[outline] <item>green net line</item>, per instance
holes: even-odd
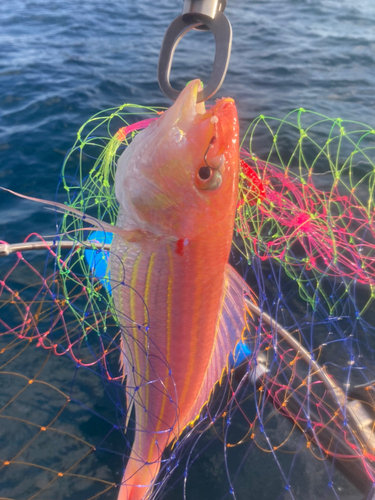
[[[364,313],[372,303],[374,296],[374,210],[375,132],[373,128],[361,123],[338,119],[331,119],[320,114],[302,109],[296,109],[282,119],[260,116],[251,123],[242,142],[243,156],[252,166],[265,186],[267,197],[261,204],[254,205],[244,204],[237,211],[235,244],[250,263],[255,254],[263,260],[275,259],[282,264],[288,276],[299,283],[301,297],[314,307],[319,294],[328,305],[333,315],[336,303],[325,293],[323,283],[325,277],[343,277],[346,284],[338,300],[351,293],[353,283],[365,284],[367,300],[358,314]],[[307,280],[314,279],[314,285],[306,287]]]

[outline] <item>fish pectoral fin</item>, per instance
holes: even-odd
[[[229,368],[229,355],[235,350],[238,343],[244,340],[245,335],[248,330],[248,319],[249,312],[245,299],[254,301],[255,295],[242,278],[228,263],[226,267],[223,295],[216,328],[216,335],[209,363],[198,395],[188,415],[182,423],[181,430],[187,426],[192,424],[199,416],[200,412],[209,399],[214,387],[217,382],[221,382],[223,376]]]
[[[142,235],[140,230],[125,230],[116,226],[114,226],[82,212],[82,211],[61,203],[53,201],[39,199],[39,198],[32,197],[18,193],[0,186],[0,190],[6,191],[14,195],[28,200],[47,205],[52,206],[60,213],[68,213],[71,215],[81,219],[94,226],[104,231],[118,234],[128,241],[140,239]]]

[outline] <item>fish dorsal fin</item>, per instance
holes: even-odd
[[[244,334],[248,327],[247,322],[247,309],[245,301],[245,295],[251,298],[255,296],[251,291],[246,283],[231,266],[227,263],[225,275],[223,295],[219,312],[215,339],[209,364],[206,371],[199,393],[191,409],[183,422],[180,422],[180,432],[188,425],[191,425],[198,417],[203,407],[207,402],[216,382],[220,381],[224,372],[228,366],[228,358],[230,353],[234,351],[237,343],[243,339]]]

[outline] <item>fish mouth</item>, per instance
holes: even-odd
[[[234,100],[230,98],[224,98],[217,100],[215,104],[207,110],[204,102],[198,103],[197,102],[198,93],[202,87],[202,83],[198,78],[188,83],[172,106],[166,114],[169,115],[169,121],[175,124],[179,123],[181,125],[186,124],[186,125],[190,124],[196,120],[196,116],[201,121],[211,118],[214,116],[223,117],[224,115],[231,114],[230,108],[235,108]]]
[[[197,98],[199,90],[202,86],[202,82],[198,79],[196,79],[188,83],[182,91],[177,99],[171,109],[174,109],[174,113],[179,121],[185,121],[189,122],[193,121],[196,115],[204,115],[206,112],[206,110],[204,102],[200,103],[197,103]]]
[[[210,111],[215,114],[216,112],[220,112],[221,113],[227,111],[228,111],[233,107],[235,107],[235,103],[234,99],[225,97],[216,101],[215,105],[212,107]]]
[[[201,81],[197,79],[188,83],[182,91],[175,102],[156,123],[160,130],[164,130],[168,137],[172,131],[174,137],[177,131],[181,136],[194,129],[195,140],[207,144],[214,138],[218,140],[214,147],[210,147],[210,156],[215,156],[215,154],[221,154],[225,147],[229,145],[232,149],[232,143],[238,145],[238,121],[236,105],[232,98],[226,97],[217,100],[215,104],[207,109],[204,102],[197,104],[198,93],[202,87]]]
[[[197,102],[198,93],[203,85],[199,78],[190,82],[181,93],[180,96],[176,102],[176,104],[181,97],[182,103],[181,107],[184,114],[192,116],[199,115],[203,115],[205,118],[214,115],[218,112],[222,113],[224,111],[235,105],[233,98],[226,97],[217,100],[215,104],[207,110],[204,102],[198,103]]]
[[[192,80],[186,87],[180,95],[181,101],[181,105],[180,109],[181,113],[190,123],[185,122],[188,127],[194,124],[200,124],[202,136],[206,136],[206,138],[210,143],[209,149],[206,154],[211,157],[211,164],[215,163],[215,158],[219,163],[223,161],[220,156],[227,147],[234,148],[238,148],[239,135],[237,110],[234,99],[227,97],[216,100],[215,104],[207,109],[204,102],[197,103],[198,93],[202,85],[201,80]]]

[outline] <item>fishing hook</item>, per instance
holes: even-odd
[[[232,41],[232,30],[230,22],[223,12],[226,6],[226,0],[184,0],[183,13],[174,20],[166,31],[163,41],[159,57],[158,68],[158,80],[160,88],[167,97],[175,101],[181,92],[173,88],[170,83],[170,74],[174,52],[178,44],[185,34],[193,29],[204,30],[208,30],[212,32],[214,36],[216,45],[214,62],[211,77],[207,85],[202,90],[198,92],[197,103],[205,101],[213,96],[220,88],[224,80],[227,70],[230,57]]]
[[[207,158],[208,153],[211,147],[216,141],[216,136],[213,136],[211,139],[207,149],[204,155],[204,160],[205,164],[209,169],[214,171],[219,170],[222,166],[223,162],[223,158],[222,157],[219,166],[215,167],[213,167],[210,165],[209,164]]]

